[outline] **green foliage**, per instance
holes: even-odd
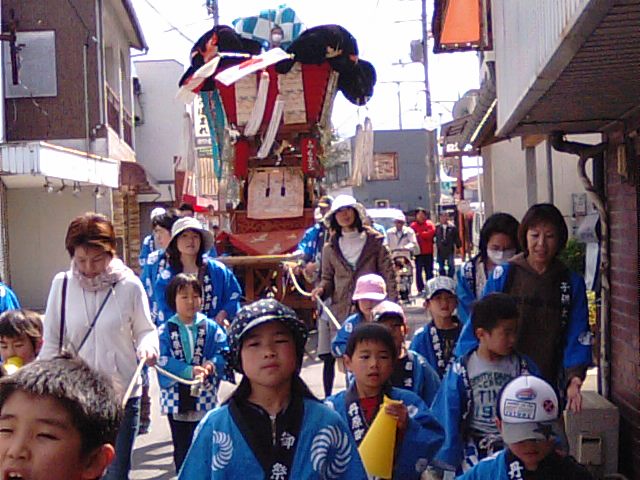
[[[580,242],[574,238],[570,238],[565,248],[559,255],[559,257],[562,261],[569,269],[584,275],[585,269],[585,254],[586,248],[585,244]]]

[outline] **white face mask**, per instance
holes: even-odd
[[[283,37],[283,35],[278,33],[275,33],[271,35],[272,44],[273,43],[279,44],[282,41]]]
[[[487,250],[487,255],[489,259],[496,265],[503,265],[511,258],[515,255],[516,251],[515,249],[508,249],[503,251],[499,250]]]

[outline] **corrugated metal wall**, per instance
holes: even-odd
[[[492,7],[494,43],[496,59],[497,96],[499,100],[497,125],[499,130],[505,123],[557,49],[561,41],[591,0],[494,0]]]

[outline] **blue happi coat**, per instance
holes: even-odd
[[[591,336],[588,323],[588,310],[586,298],[586,286],[581,276],[571,271],[568,276],[570,293],[568,319],[566,327],[562,361],[562,368],[567,369],[574,367],[591,364],[592,358]],[[515,267],[508,263],[504,265],[496,267],[485,285],[483,296],[495,292],[504,292],[510,270]],[[465,354],[477,346],[478,342],[470,322],[463,326],[456,348],[456,355],[460,356]]]
[[[303,258],[304,262],[312,262],[317,261],[321,253],[322,247],[324,243],[325,228],[321,223],[317,223],[305,231],[303,237],[299,243],[297,249],[303,253]]]
[[[353,330],[356,326],[364,321],[364,317],[361,313],[357,312],[348,317],[336,334],[331,344],[331,349],[333,356],[340,358],[345,354],[347,342]]]
[[[201,311],[209,318],[214,318],[222,310],[226,311],[229,319],[233,318],[239,308],[239,304],[242,293],[241,288],[233,272],[220,262],[205,255],[202,261],[207,265],[203,283],[204,297]],[[145,268],[141,277],[151,301],[152,316],[156,324],[160,325],[174,314],[166,302],[165,293],[167,286],[175,274],[168,262],[164,251],[159,250],[149,255]]]
[[[463,326],[469,321],[471,313],[471,306],[478,298],[476,284],[476,274],[478,268],[484,268],[480,255],[477,255],[470,260],[464,263],[462,267],[456,271],[456,296],[458,300],[456,311],[457,315],[461,321]]]
[[[212,362],[215,367],[215,373],[207,378],[196,404],[196,411],[207,411],[214,408],[217,400],[217,390],[220,380],[225,377],[226,365],[224,354],[229,350],[226,332],[214,321],[198,313],[192,325],[186,325],[181,322],[177,315],[172,316],[168,321],[159,327],[160,354],[158,365],[170,373],[187,380],[193,380],[193,366],[201,366],[207,362]],[[163,414],[177,414],[179,405],[178,382],[159,372],[158,377],[160,388],[160,398],[161,410]],[[193,340],[193,350],[189,339],[190,335]]]
[[[148,257],[152,252],[156,250],[155,245],[155,240],[153,234],[148,234],[143,240],[140,251],[139,258],[139,263],[141,267],[145,266]]]
[[[409,348],[423,356],[436,373],[442,378],[450,361],[444,358],[444,349],[442,348],[434,322],[431,319],[427,324],[420,328],[415,332]],[[453,321],[459,321],[455,316]]]
[[[470,356],[476,348],[462,357],[454,360],[445,375],[431,407],[434,415],[442,422],[445,432],[445,441],[433,462],[441,468],[452,471],[461,471],[463,462],[467,462],[465,470],[477,462],[477,452],[470,443],[467,434],[467,422],[474,407],[473,398],[467,367]],[[540,372],[532,360],[518,354],[519,371],[517,376],[527,374],[539,376]]]
[[[459,480],[509,480],[522,479],[522,476],[514,476],[517,470],[514,470],[511,475],[509,474],[510,470],[506,463],[506,451],[504,450],[491,457],[487,458],[480,462],[472,469],[466,472],[464,475],[456,477]]]
[[[386,388],[384,393],[391,399],[400,400],[408,407],[408,423],[400,444],[396,448],[397,452],[394,463],[393,478],[408,480],[414,479],[418,480],[442,444],[444,436],[442,427],[433,415],[427,405],[416,395],[412,392],[394,387]],[[354,381],[347,390],[327,398],[325,403],[335,409],[347,423],[353,437],[359,445],[369,427],[359,406],[357,389]]]
[[[295,450],[291,470],[288,474],[288,479],[323,480],[333,479],[356,480],[366,480],[367,476],[358,453],[357,448],[342,419],[333,411],[315,400],[305,398],[303,402],[304,410],[301,430],[294,444]],[[232,416],[229,405],[227,404],[208,413],[196,430],[192,444],[179,475],[179,480],[189,480],[222,479],[263,480],[274,477],[266,474]]]
[[[0,282],[0,313],[4,312],[8,310],[20,309],[21,306],[17,297],[15,293],[7,286],[4,283]]]
[[[411,385],[393,385],[398,388],[403,388],[412,391],[422,399],[428,407],[431,405],[435,397],[440,385],[440,378],[434,369],[428,363],[424,357],[415,351],[408,350],[407,354],[411,363]]]

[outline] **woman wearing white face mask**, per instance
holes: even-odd
[[[481,297],[487,280],[496,266],[503,264],[520,251],[517,236],[519,223],[512,215],[505,213],[495,213],[488,218],[481,229],[479,247],[480,252],[470,260],[465,263],[462,268],[457,271],[456,293],[458,300],[457,315],[464,324],[468,321],[472,303]]]

